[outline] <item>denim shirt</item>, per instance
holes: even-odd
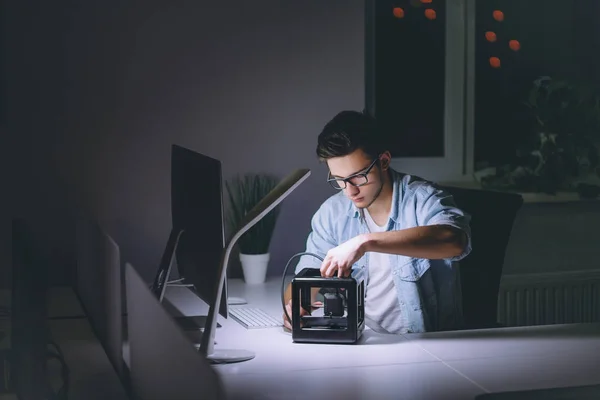
[[[400,333],[408,333],[459,329],[462,325],[462,304],[458,261],[468,255],[471,250],[470,216],[457,208],[451,195],[440,189],[432,183],[417,177],[390,170],[393,186],[392,206],[386,231],[399,230],[413,227],[439,224],[448,225],[461,229],[468,237],[467,243],[462,254],[452,258],[432,260],[390,254],[391,277],[395,286],[400,306],[403,329]],[[339,192],[326,200],[312,217],[311,230],[306,243],[306,251],[324,257],[329,250],[360,234],[368,232],[363,212],[354,205],[343,192]],[[296,274],[306,267],[319,269],[321,261],[314,257],[303,255],[297,265]],[[368,283],[368,258],[366,254],[353,265],[353,268],[365,268]]]

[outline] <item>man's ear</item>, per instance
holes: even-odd
[[[391,155],[389,151],[385,151],[385,152],[381,154],[380,159],[380,165],[382,170],[386,170],[389,168],[391,161]]]

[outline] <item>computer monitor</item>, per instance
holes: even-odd
[[[157,273],[151,291],[162,302],[174,259],[176,259],[179,275],[186,281],[192,282],[195,293],[208,304],[216,294],[216,284],[220,261],[224,246],[225,239],[223,217],[223,206],[221,161],[177,145],[172,145],[171,158],[171,203],[172,229]],[[222,293],[219,313],[226,319],[228,315],[227,302],[227,291],[226,286]]]
[[[197,399],[226,399],[222,378],[195,349],[193,345],[165,309],[158,302],[142,279],[130,264],[126,262],[126,289],[127,317],[129,329],[129,357],[132,398],[148,400],[174,399],[178,400]]]
[[[47,275],[47,264],[41,259],[38,246],[34,244],[32,231],[24,220],[16,219],[12,221],[12,264],[11,315],[10,382],[11,390],[21,399],[41,400],[46,399],[48,387],[46,373],[47,346],[49,342],[49,333],[47,323],[47,292],[48,288]]]
[[[76,292],[92,327],[120,378],[124,378],[123,357],[122,288],[122,271],[119,245],[108,235],[104,232],[97,222],[85,216],[79,216],[77,224]]]

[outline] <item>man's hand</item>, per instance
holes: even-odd
[[[292,327],[291,322],[286,316],[285,312],[283,313],[284,329],[285,329],[289,331],[292,331]],[[287,315],[288,313],[290,320],[292,317],[292,302],[293,301],[289,300],[286,305]],[[323,306],[324,305],[320,302],[314,302],[311,307],[313,311],[318,308]],[[309,314],[304,308],[300,307],[300,316],[308,315]],[[301,325],[302,327],[302,322]]]
[[[329,250],[320,267],[321,276],[326,277],[332,277],[337,272],[337,277],[345,277],[350,275],[353,264],[361,258],[365,254],[364,245],[367,238],[363,235],[359,235],[347,241],[336,247]]]

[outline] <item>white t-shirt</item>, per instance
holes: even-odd
[[[368,252],[369,262],[368,278],[365,296],[365,321],[367,326],[375,331],[385,333],[400,333],[402,326],[400,315],[400,307],[396,290],[391,273],[390,258],[389,254]],[[366,209],[363,209],[366,222],[370,232],[382,232],[386,230],[386,226],[378,226],[372,218]]]

